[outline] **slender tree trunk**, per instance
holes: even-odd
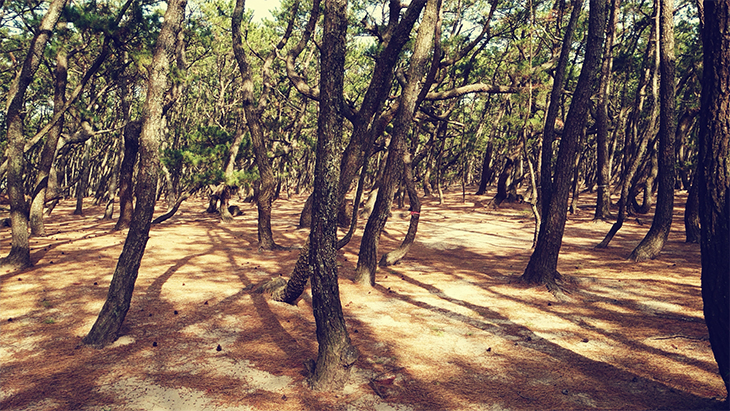
[[[347,0],[325,0],[322,61],[320,113],[318,123],[317,155],[310,240],[309,264],[312,268],[312,305],[315,318],[318,347],[317,361],[311,366],[310,385],[316,391],[332,391],[342,389],[349,376],[350,369],[358,357],[358,351],[350,342],[340,302],[336,259],[338,195],[339,170],[340,144],[343,132],[343,118],[342,114],[345,53],[345,40],[347,28]]]
[[[251,71],[243,44],[240,30],[244,11],[245,0],[237,0],[232,17],[232,35],[234,52],[242,78],[242,99],[243,109],[251,136],[252,144],[260,179],[259,190],[257,197],[258,219],[258,232],[259,250],[271,250],[280,248],[274,241],[271,226],[271,220],[272,204],[274,199],[275,177],[267,151],[266,140],[261,122],[260,111],[254,107],[254,86]]]
[[[691,243],[699,243],[701,236],[699,208],[699,178],[697,174],[699,168],[695,172],[689,191],[685,208],[684,218],[686,237],[686,242]]]
[[[704,1],[704,24],[702,29],[703,51],[703,66],[699,142],[699,185],[701,232],[702,292],[705,319],[709,334],[711,346],[726,388],[726,393],[730,393],[730,297],[730,161],[730,55],[730,1],[726,0]],[[726,398],[725,409],[729,405]]]
[[[89,139],[85,142],[84,147],[81,168],[79,172],[79,177],[76,190],[76,207],[73,213],[75,215],[83,215],[83,201],[88,188],[90,169],[90,160],[92,139]]]
[[[550,96],[550,101],[546,115],[545,123],[543,133],[543,139],[541,155],[540,187],[540,191],[539,195],[541,207],[540,214],[544,222],[548,212],[548,205],[553,192],[552,188],[553,182],[552,177],[553,143],[555,140],[555,127],[561,104],[561,98],[566,78],[566,70],[569,62],[570,52],[572,47],[573,35],[584,1],[580,0],[572,3],[573,9],[567,26],[565,32],[557,67],[556,67],[552,90]]]
[[[609,151],[609,124],[608,105],[611,92],[610,90],[613,58],[612,50],[615,39],[616,28],[621,0],[611,0],[610,14],[604,47],[604,56],[601,71],[598,98],[597,121],[597,161],[597,199],[594,219],[606,220],[610,215],[610,209],[611,203]]]
[[[674,9],[673,0],[660,0],[661,5],[660,14],[661,23],[660,34],[660,68],[661,72],[660,89],[660,116],[659,139],[659,185],[655,212],[651,228],[639,245],[630,254],[629,259],[635,261],[641,261],[654,258],[659,255],[668,237],[671,226],[674,198],[675,172],[675,152],[674,141],[676,129],[675,108],[675,79],[674,37],[673,33],[674,29],[673,15]]]
[[[62,117],[49,131],[43,148],[38,166],[38,172],[36,180],[30,212],[30,221],[31,233],[35,236],[46,236],[46,232],[43,217],[43,213],[50,173],[53,163],[58,143],[64,124]],[[64,105],[66,98],[66,90],[68,74],[68,67],[67,54],[64,47],[60,47],[57,54],[54,81],[54,114]]]
[[[413,179],[411,154],[406,152],[403,159],[404,175],[404,181],[409,198],[410,221],[408,230],[404,239],[400,246],[396,249],[383,255],[378,266],[385,267],[398,263],[401,259],[405,257],[410,249],[415,239],[420,218],[421,204]]]
[[[377,266],[377,254],[379,239],[382,231],[389,216],[395,190],[403,178],[403,157],[406,151],[406,139],[412,127],[413,118],[418,105],[423,83],[423,77],[428,71],[429,55],[432,51],[440,7],[440,0],[429,0],[419,28],[413,53],[408,71],[409,82],[404,86],[398,111],[395,118],[385,170],[373,212],[367,222],[362,238],[356,272],[355,281],[362,284],[374,285]]]
[[[181,30],[185,14],[186,0],[170,0],[167,4],[163,25],[157,39],[149,76],[147,95],[143,110],[142,130],[140,136],[140,164],[138,176],[137,202],[124,246],[112,278],[106,301],[95,323],[87,336],[83,338],[83,343],[97,347],[102,347],[116,340],[130,305],[135,283],[148,238],[156,197],[156,190],[159,171],[159,150],[165,122],[163,114],[163,102],[168,83],[167,78],[170,68],[170,61],[174,58],[176,35]]]
[[[578,141],[584,130],[590,98],[593,93],[592,83],[600,62],[605,24],[606,0],[590,0],[589,27],[587,36],[585,57],[567,117],[560,145],[554,177],[548,186],[549,195],[544,197],[542,220],[537,242],[522,278],[528,284],[545,284],[554,292],[560,292],[558,282],[562,277],[557,270],[558,257],[567,217],[567,206],[572,170],[578,147]],[[546,144],[542,150],[550,150],[550,144]],[[547,191],[543,183],[543,194]],[[549,178],[549,169],[545,172]],[[542,160],[551,161],[549,157]]]
[[[110,177],[110,183],[108,189],[108,198],[103,219],[107,220],[111,220],[113,217],[115,198],[118,186],[119,175],[121,166],[121,157],[119,148],[122,144],[121,135],[114,144],[114,163],[112,173]]]
[[[0,261],[0,266],[6,269],[22,269],[31,266],[28,227],[29,229],[29,206],[26,201],[23,180],[25,165],[24,149],[25,145],[23,110],[26,92],[39,66],[48,41],[64,7],[66,0],[53,0],[50,4],[31,43],[22,67],[20,71],[11,84],[7,97],[7,108],[5,113],[7,144],[6,156],[8,160],[7,183],[7,191],[10,203],[10,216],[12,232],[11,249],[9,255]]]

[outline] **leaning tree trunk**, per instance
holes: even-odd
[[[705,22],[702,30],[703,48],[703,66],[699,142],[699,169],[697,175],[699,182],[701,232],[702,292],[705,319],[709,334],[711,346],[726,388],[726,393],[730,393],[730,299],[728,295],[730,288],[730,164],[730,75],[730,0],[718,0],[705,2]],[[725,409],[728,403],[726,398]]]
[[[418,32],[407,75],[408,83],[404,86],[399,107],[395,118],[385,171],[383,176],[373,212],[368,220],[362,237],[355,278],[357,283],[375,285],[375,273],[377,269],[377,254],[379,238],[389,215],[395,190],[403,177],[403,157],[406,151],[405,140],[411,129],[414,116],[419,103],[419,98],[423,85],[423,79],[429,68],[429,55],[433,49],[434,37],[437,28],[440,5],[440,0],[428,0]]]
[[[0,266],[6,269],[22,269],[31,266],[29,239],[28,230],[29,222],[28,205],[26,201],[23,178],[25,166],[24,147],[25,147],[23,109],[26,92],[39,66],[48,41],[64,6],[67,0],[53,0],[50,4],[31,43],[22,67],[20,71],[12,83],[7,95],[8,106],[5,114],[6,126],[7,148],[6,155],[8,160],[7,181],[7,191],[10,203],[10,216],[12,231],[11,249],[9,255],[0,261]]]
[[[337,212],[339,208],[338,195],[340,144],[343,132],[343,119],[341,107],[344,103],[343,92],[347,21],[347,0],[325,0],[323,41],[321,51],[322,68],[320,82],[322,91],[318,124],[317,158],[316,162],[310,238],[309,264],[312,269],[312,304],[315,320],[318,345],[318,354],[316,362],[310,365],[309,383],[315,391],[330,391],[342,389],[349,378],[350,369],[358,357],[358,351],[351,343],[347,330],[339,294],[337,264]]]
[[[88,139],[85,143],[83,153],[81,168],[79,172],[79,178],[77,183],[76,196],[76,206],[73,215],[83,215],[83,201],[88,188],[90,169],[90,162],[92,139]]]
[[[674,197],[675,173],[674,169],[676,156],[674,142],[676,128],[675,109],[675,87],[674,76],[675,70],[674,43],[673,0],[660,0],[661,5],[660,14],[661,23],[660,32],[660,113],[659,142],[659,166],[657,203],[651,228],[639,245],[630,254],[629,259],[633,261],[641,261],[655,258],[661,251],[668,237],[671,228]]]
[[[592,83],[600,61],[605,24],[606,0],[590,0],[589,27],[584,61],[565,123],[564,132],[560,145],[554,177],[548,190],[543,185],[543,214],[537,242],[524,273],[521,278],[529,284],[544,284],[555,293],[560,292],[559,282],[562,278],[556,268],[567,216],[567,207],[572,171],[578,147],[578,142],[585,126],[589,103],[593,91]],[[547,140],[542,150],[551,150]],[[549,173],[549,167],[542,172]],[[547,165],[552,160],[548,156]]]
[[[279,248],[274,241],[271,226],[272,203],[274,199],[275,183],[275,178],[266,147],[266,140],[261,122],[261,112],[254,107],[254,86],[251,71],[242,41],[241,30],[245,0],[238,0],[232,16],[232,37],[234,54],[242,77],[242,104],[251,137],[252,144],[260,179],[259,191],[257,197],[258,219],[258,232],[259,250],[271,250]],[[281,41],[286,42],[286,37]]]
[[[396,249],[383,255],[378,266],[385,267],[398,263],[409,251],[415,239],[417,233],[418,225],[420,219],[421,203],[417,193],[413,179],[412,165],[410,153],[406,152],[404,156],[403,164],[404,170],[404,181],[409,198],[409,208],[411,217],[408,230],[404,239],[400,246]]]
[[[124,246],[112,278],[106,301],[95,323],[89,333],[83,338],[83,343],[97,347],[102,347],[116,340],[130,305],[135,283],[148,238],[156,197],[156,190],[159,171],[159,150],[165,122],[163,115],[163,105],[171,59],[174,55],[176,35],[182,28],[185,12],[186,0],[169,0],[162,28],[158,36],[149,76],[147,95],[143,110],[143,120],[140,138],[140,160],[138,176],[137,202]]]
[[[41,152],[36,180],[30,212],[30,221],[31,233],[36,236],[46,236],[43,214],[49,178],[59,140],[64,124],[63,117],[49,130],[49,132]],[[56,59],[56,67],[54,71],[54,116],[64,104],[66,100],[66,90],[68,74],[68,65],[67,54],[64,48],[60,46]]]

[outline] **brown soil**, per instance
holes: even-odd
[[[591,208],[569,217],[558,269],[577,281],[568,301],[558,301],[542,287],[526,287],[517,281],[529,258],[534,225],[529,209],[523,205],[488,209],[486,198],[447,192],[443,206],[435,199],[424,200],[419,233],[412,251],[399,265],[379,270],[375,288],[359,286],[350,281],[357,261],[358,236],[340,253],[340,293],[351,338],[362,353],[342,393],[313,393],[306,386],[303,361],[316,358],[317,346],[309,293],[295,306],[275,302],[252,290],[270,277],[290,274],[298,251],[257,252],[256,207],[240,204],[245,213],[227,225],[205,212],[206,199],[189,200],[175,217],[153,228],[121,339],[102,350],[79,345],[101,308],[126,232],[112,232],[114,221],[100,220],[101,207],[87,207],[86,216],[72,216],[73,203],[63,203],[47,221],[49,237],[31,239],[34,268],[20,272],[0,273],[0,410],[413,410],[694,409],[718,408],[726,396],[707,338],[701,307],[699,246],[685,243],[681,207],[675,208],[676,220],[663,254],[656,260],[635,264],[624,259],[649,228],[651,216],[630,219],[606,250],[594,249],[611,224],[593,221]],[[295,228],[304,197],[276,201],[273,222],[276,242],[289,248],[301,245],[308,231]],[[408,213],[395,209],[380,243],[384,252],[397,247],[408,227]],[[0,231],[1,255],[9,252],[10,228]]]

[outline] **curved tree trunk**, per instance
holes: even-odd
[[[411,219],[407,233],[401,245],[396,249],[383,255],[379,263],[379,267],[386,267],[398,263],[409,251],[415,239],[419,223],[421,207],[421,203],[417,193],[413,179],[411,155],[406,152],[403,159],[404,175],[404,181],[409,198]]]
[[[674,43],[673,0],[659,0],[661,4],[660,15],[661,22],[660,37],[660,68],[661,72],[660,89],[660,117],[659,140],[659,166],[657,203],[651,228],[644,238],[628,257],[631,261],[641,261],[654,258],[659,255],[668,237],[671,226],[674,198],[675,172],[675,150],[674,143],[676,127],[675,110],[675,70]]]
[[[529,284],[544,284],[554,292],[559,292],[559,283],[561,276],[557,270],[558,257],[567,217],[567,207],[572,171],[578,147],[578,142],[584,128],[590,99],[593,93],[592,83],[599,65],[604,34],[606,5],[606,0],[590,0],[589,23],[584,61],[565,123],[564,132],[560,145],[554,177],[548,186],[543,185],[543,208],[542,219],[537,242],[524,273],[521,278]],[[551,158],[543,154],[543,166],[550,164]],[[550,180],[550,172],[548,167],[542,177],[544,182],[546,177]],[[551,142],[546,141],[543,150],[550,150]]]
[[[140,164],[138,176],[137,203],[124,246],[112,278],[106,301],[93,327],[83,339],[83,343],[97,347],[102,347],[116,340],[131,302],[132,295],[141,260],[144,254],[154,209],[159,168],[159,153],[161,136],[164,129],[163,104],[170,64],[175,48],[176,35],[181,29],[185,14],[186,0],[169,0],[162,27],[158,37],[149,75],[147,95],[143,110],[143,122],[140,138]]]
[[[355,277],[355,281],[361,284],[374,285],[377,266],[377,254],[379,239],[390,212],[394,193],[403,176],[403,157],[406,151],[405,139],[410,132],[414,115],[419,103],[419,98],[423,85],[423,79],[429,68],[428,62],[429,56],[433,48],[434,38],[437,28],[439,12],[441,4],[439,0],[428,0],[418,32],[408,71],[409,82],[404,86],[398,111],[395,118],[385,170],[373,212],[366,224],[361,243]]]
[[[31,266],[28,228],[29,224],[29,212],[24,190],[23,179],[25,164],[24,149],[25,145],[23,111],[26,91],[31,82],[38,68],[48,41],[64,7],[66,0],[53,0],[50,4],[31,43],[22,67],[12,83],[7,95],[7,110],[5,114],[6,126],[7,148],[6,155],[8,160],[7,181],[7,191],[10,203],[10,216],[12,231],[11,249],[9,255],[0,261],[0,266],[6,269],[22,269]]]
[[[700,149],[698,177],[699,185],[701,230],[702,292],[705,319],[709,333],[711,346],[727,391],[730,394],[730,297],[730,189],[730,125],[730,29],[727,23],[730,19],[730,0],[705,1],[705,22],[702,30],[703,48],[703,66],[699,142]],[[725,409],[729,405],[726,398]]]
[[[46,233],[43,216],[43,212],[50,173],[64,122],[62,117],[49,131],[41,153],[36,181],[30,212],[30,221],[31,233],[36,236],[46,236]],[[54,113],[64,105],[66,98],[66,90],[68,74],[68,67],[67,54],[64,47],[60,47],[57,54],[54,81]]]

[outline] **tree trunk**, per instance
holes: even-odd
[[[342,310],[339,294],[337,265],[336,261],[338,193],[340,144],[343,132],[343,120],[341,107],[344,103],[343,92],[345,53],[345,40],[347,28],[347,0],[325,0],[323,41],[321,49],[322,68],[320,81],[322,93],[318,126],[317,154],[310,238],[309,264],[312,269],[312,305],[315,318],[318,347],[317,361],[312,366],[309,382],[313,390],[330,391],[342,389],[349,377],[350,368],[358,358],[358,351],[350,342]]]
[[[537,242],[524,273],[521,279],[530,284],[544,284],[555,293],[560,292],[558,282],[561,277],[556,268],[567,216],[567,204],[571,180],[572,168],[574,164],[579,140],[584,130],[590,99],[593,93],[592,83],[600,62],[605,24],[606,0],[590,0],[589,23],[584,61],[565,123],[563,136],[561,140],[554,177],[547,186],[543,185],[543,208],[542,219]],[[543,170],[543,180],[550,177],[550,168]],[[543,165],[550,164],[551,158],[543,156]],[[542,150],[551,150],[547,140]]]
[[[134,190],[133,179],[135,164],[137,160],[140,136],[142,129],[142,124],[140,120],[128,122],[124,129],[124,154],[120,170],[119,181],[119,217],[113,230],[121,230],[129,227],[132,217],[134,207],[133,202]]]
[[[170,68],[170,61],[174,56],[177,33],[181,30],[185,14],[186,0],[170,0],[167,4],[163,25],[157,40],[149,74],[147,95],[143,110],[143,117],[140,138],[140,164],[138,176],[137,202],[124,246],[112,278],[106,301],[95,323],[87,336],[83,338],[83,343],[97,347],[102,347],[116,340],[130,305],[135,283],[148,238],[156,197],[156,191],[159,169],[159,150],[165,122],[163,115],[163,102],[168,83],[167,78]]]
[[[407,233],[401,245],[396,249],[383,255],[379,263],[379,267],[385,267],[396,264],[407,254],[415,239],[420,218],[421,204],[413,179],[412,165],[410,153],[406,152],[403,159],[404,175],[404,181],[409,198],[410,205],[409,209],[411,217]]]
[[[258,220],[258,232],[259,250],[270,250],[282,248],[276,245],[271,228],[271,215],[275,186],[275,178],[266,147],[266,139],[261,122],[261,112],[254,105],[254,87],[251,70],[247,60],[246,53],[242,43],[241,31],[245,0],[237,0],[232,17],[232,37],[234,54],[242,77],[242,104],[251,137],[252,144],[260,179],[259,192],[257,196]]]
[[[675,108],[675,74],[674,41],[673,0],[659,0],[661,4],[660,15],[661,22],[660,33],[660,68],[661,72],[660,89],[660,109],[659,150],[658,155],[659,165],[657,202],[651,228],[639,245],[630,254],[629,259],[633,261],[642,261],[655,258],[661,251],[668,237],[671,226],[674,198],[675,172],[675,151],[674,142],[676,129]]]
[[[701,236],[699,208],[699,178],[696,171],[689,190],[685,209],[684,218],[686,238],[686,242],[691,243],[699,243]]]
[[[46,232],[43,217],[43,213],[50,173],[54,161],[59,139],[63,128],[64,122],[62,117],[49,131],[41,153],[30,212],[30,221],[31,233],[35,236],[46,236]],[[60,47],[57,54],[54,81],[54,115],[64,105],[68,74],[68,67],[67,54],[64,47]]]
[[[10,203],[10,216],[12,232],[11,249],[9,255],[0,261],[0,265],[5,269],[22,269],[31,266],[28,228],[29,224],[29,212],[23,184],[23,178],[25,166],[24,148],[25,144],[23,111],[26,91],[31,83],[40,63],[48,41],[64,7],[66,0],[53,0],[50,4],[31,43],[22,67],[20,71],[11,84],[7,96],[7,110],[5,114],[6,126],[8,168],[7,175],[7,191]]]
[[[702,29],[703,51],[703,66],[699,142],[699,185],[701,232],[702,292],[705,319],[709,334],[711,346],[726,388],[726,394],[730,392],[730,328],[729,324],[730,256],[730,183],[730,117],[730,31],[728,25],[730,18],[730,1],[726,0],[704,1],[704,24]],[[725,409],[729,402],[726,398]]]
[[[606,220],[610,215],[611,200],[610,195],[610,186],[609,141],[609,120],[608,109],[613,61],[613,47],[621,0],[612,0],[609,19],[604,47],[604,56],[601,69],[596,126],[597,126],[597,165],[597,199],[594,219]]]
[[[362,237],[355,278],[357,283],[375,285],[375,273],[377,269],[377,252],[380,235],[390,214],[394,193],[398,185],[403,179],[403,158],[406,152],[406,139],[412,128],[413,118],[419,103],[419,98],[423,85],[423,78],[428,71],[429,54],[432,52],[440,7],[440,0],[428,0],[423,18],[419,27],[413,53],[408,70],[408,83],[404,86],[393,126],[390,145],[385,170],[373,212],[368,220]]]
[[[114,145],[114,163],[107,194],[108,198],[103,219],[107,220],[111,220],[113,217],[115,198],[118,186],[120,167],[121,169],[121,156],[118,149],[122,144],[121,139],[117,139]]]
[[[552,90],[550,96],[550,101],[546,115],[545,123],[543,133],[543,139],[541,155],[540,186],[539,201],[541,205],[540,213],[543,223],[548,212],[548,206],[552,192],[552,187],[553,183],[552,176],[553,144],[555,140],[555,127],[561,104],[561,98],[566,79],[566,70],[569,62],[570,52],[572,47],[573,35],[584,1],[580,0],[572,3],[573,9],[567,26],[565,32],[557,67],[556,67]]]
[[[90,156],[92,140],[88,139],[85,143],[83,153],[81,168],[79,171],[79,177],[76,190],[76,207],[73,213],[75,215],[83,215],[83,201],[88,188],[90,169]]]

